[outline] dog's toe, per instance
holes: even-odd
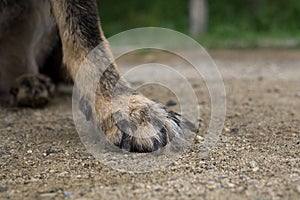
[[[49,100],[53,95],[55,88],[54,84],[51,81],[51,79],[43,75],[39,74],[26,74],[17,78],[17,79],[10,91],[11,97],[11,104],[18,106],[40,107],[46,105],[49,101]]]
[[[125,151],[130,152],[142,152],[140,153],[153,152],[162,149],[175,139],[180,139],[184,137],[184,128],[187,128],[195,132],[196,128],[192,123],[187,120],[182,118],[178,113],[166,111],[168,110],[162,104],[156,103],[138,94],[133,94],[125,101],[112,101],[111,106],[106,106],[104,109],[110,110],[102,113],[111,113],[108,118],[103,116],[108,116],[100,113],[98,117],[100,119],[99,123],[107,138],[110,141],[116,146]]]

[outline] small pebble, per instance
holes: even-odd
[[[39,195],[41,196],[39,197],[44,198],[54,198],[56,195],[56,193],[44,193]]]
[[[7,148],[6,147],[2,147],[1,149],[1,153],[5,153],[3,154],[7,153]]]
[[[214,168],[213,166],[207,165],[205,167],[206,170],[210,170]]]
[[[63,172],[59,174],[62,176],[65,176],[70,174],[70,172],[66,171]]]
[[[77,175],[76,178],[81,179],[83,177],[81,175]]]
[[[280,93],[280,89],[276,87],[274,89],[275,94],[276,93]]]
[[[56,153],[56,151],[50,148],[49,149],[48,148],[44,154],[46,156],[47,156],[53,153]]]
[[[200,142],[204,141],[204,138],[202,136],[198,135],[197,135],[195,139],[197,141],[195,142]]]
[[[69,198],[72,196],[72,192],[65,191],[63,192],[64,196],[64,197]]]
[[[237,133],[239,130],[239,128],[234,127],[236,128],[232,128],[231,127],[230,132],[235,133]]]
[[[0,193],[5,192],[7,191],[7,187],[1,187],[0,185]]]
[[[210,189],[208,190],[212,190],[216,188],[217,188],[217,184],[215,183],[208,183],[206,186],[206,188]]]
[[[259,167],[254,167],[252,170],[253,172],[257,172],[259,169]]]
[[[224,131],[229,132],[230,132],[230,129],[226,127],[225,126]]]
[[[235,187],[235,184],[231,183],[229,183],[228,182],[227,187],[231,188]]]
[[[5,121],[6,125],[10,127],[14,125],[15,122],[11,120],[7,120]]]
[[[300,185],[296,185],[298,186],[296,188],[298,193],[300,194]]]
[[[249,163],[251,167],[253,172],[257,172],[259,169],[258,164],[253,160]]]

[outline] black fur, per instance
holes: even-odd
[[[67,11],[66,25],[70,26],[69,29],[73,35],[79,34],[84,46],[89,48],[91,50],[98,46],[102,40],[98,24],[99,24],[98,17],[96,2],[92,0],[66,0],[66,13]],[[72,42],[78,42],[76,41],[75,41],[76,37],[74,37],[74,41]]]

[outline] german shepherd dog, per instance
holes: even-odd
[[[124,81],[116,95],[112,95],[112,90],[121,77],[118,67],[113,61],[109,47],[100,24],[96,0],[0,0],[0,98],[5,101],[10,99],[13,103],[22,106],[38,106],[47,103],[49,97],[54,92],[54,87],[50,78],[41,74],[45,65],[49,65],[49,59],[56,48],[57,40],[61,43],[62,61],[74,82],[81,64],[93,49],[101,44],[101,52],[104,57],[100,61],[109,66],[103,73],[97,88],[94,105],[90,105],[88,95],[82,95],[80,108],[87,119],[92,120],[103,130],[107,139],[120,148],[130,152],[149,152],[159,150],[175,138],[182,137],[183,127],[187,125],[194,129],[193,125],[176,113],[167,110],[164,106],[149,99],[134,90]],[[117,105],[118,110],[112,107],[112,98],[118,100],[113,102],[122,102],[126,99],[127,104]],[[84,70],[89,70],[86,64]],[[55,71],[54,67],[51,71]]]

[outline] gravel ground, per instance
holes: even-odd
[[[162,170],[145,173],[136,173],[120,172],[107,167],[87,152],[76,131],[72,117],[70,88],[65,86],[60,88],[50,105],[42,109],[12,108],[0,106],[0,199],[184,199],[299,199],[300,191],[300,51],[292,50],[254,50],[248,51],[226,50],[210,51],[223,76],[227,95],[227,112],[224,128],[213,150],[208,153],[206,157],[201,156],[200,147],[206,132],[210,117],[210,101],[205,86],[195,80],[191,80],[196,92],[200,96],[201,114],[199,133],[194,142],[186,151],[179,160]],[[174,104],[172,97],[168,91],[161,88],[146,87],[141,90],[153,99],[166,103]],[[124,68],[136,61],[155,60],[155,56],[141,55],[127,58],[124,62]],[[176,65],[176,59],[169,59]]]

